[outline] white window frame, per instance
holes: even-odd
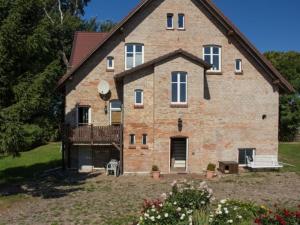
[[[136,67],[136,48],[139,44],[142,48],[142,62],[141,64],[145,63],[144,62],[144,44],[140,43],[126,43],[125,46],[125,70],[128,70],[133,68]],[[128,68],[127,65],[127,47],[130,45],[134,46],[133,47],[133,53],[132,51],[133,57],[133,64],[132,68]]]
[[[207,71],[214,72],[221,72],[222,70],[222,47],[218,45],[206,45],[204,46],[203,47],[203,60],[205,60],[205,56],[209,55],[210,57],[210,64],[213,65],[213,56],[219,56],[219,69],[217,70],[212,68]],[[213,48],[219,48],[219,54],[214,54],[213,52]],[[210,53],[208,54],[205,53],[205,49],[207,48],[210,48]]]
[[[176,104],[174,105],[183,104],[183,105],[187,104],[188,100],[188,76],[187,72],[181,71],[176,72],[178,71],[174,72],[171,73],[171,104]],[[185,95],[186,97],[185,102],[181,102],[180,99],[181,92],[180,88],[180,84],[182,83],[185,83],[186,85],[186,91]],[[173,98],[172,97],[173,96],[172,89],[173,91],[172,87],[174,83],[177,84],[177,101],[175,102],[173,102]],[[180,76],[181,74],[185,74],[186,78],[186,82],[182,82],[180,80]],[[177,76],[177,82],[173,82],[172,79],[172,77],[175,73]]]
[[[131,145],[135,145],[136,143],[136,135],[134,134],[129,134],[129,144]],[[131,138],[133,135],[133,143],[131,142]]]
[[[177,25],[179,30],[184,30],[185,28],[185,14],[183,13],[179,13],[178,16],[178,24]],[[182,16],[183,16],[183,27],[179,27],[179,17]]]
[[[142,145],[147,145],[148,139],[148,135],[146,134],[142,134]],[[145,138],[145,143],[144,140],[144,136]]]
[[[108,56],[107,59],[107,69],[109,70],[113,70],[114,68],[114,57],[112,56]],[[112,62],[111,61],[112,66],[110,68],[110,59]]]
[[[92,111],[91,106],[85,105],[77,105],[76,108],[76,125],[77,127],[81,125],[91,125],[92,121]],[[88,124],[79,124],[79,108],[88,108]]]
[[[109,111],[110,121],[110,125],[112,125],[112,112],[121,112],[121,119],[122,117],[122,104],[120,108],[114,108],[112,107],[112,103],[117,101],[121,102],[118,100],[112,100],[111,102],[110,100],[109,107]]]
[[[239,151],[241,150],[245,150],[252,149],[252,156],[253,158],[256,154],[256,149],[254,148],[238,148],[237,155],[237,160],[238,164],[240,167],[244,167],[248,165],[244,164],[239,164]]]
[[[167,14],[166,29],[173,30],[174,28],[174,14],[172,13],[167,13]],[[169,16],[172,16],[172,27],[169,27],[168,24],[168,20]]]
[[[241,73],[243,71],[242,64],[242,59],[236,59],[235,62],[235,72],[237,73]],[[239,68],[241,69],[237,70],[237,66],[239,63]]]
[[[144,94],[142,89],[135,89],[134,94],[134,99],[135,105],[136,105],[140,106],[144,104]],[[141,92],[141,103],[137,103],[137,92]]]

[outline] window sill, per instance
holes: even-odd
[[[174,30],[174,28],[168,28],[167,26],[166,30]]]
[[[209,75],[221,75],[224,74],[220,71],[206,71],[206,74]]]
[[[237,72],[236,70],[235,75],[243,75],[243,71]]]
[[[129,145],[129,147],[127,148],[132,149],[136,149],[136,145]]]
[[[144,109],[144,105],[134,105],[134,109]]]
[[[148,145],[143,145],[142,144],[141,149],[149,149]]]
[[[186,102],[185,104],[171,103],[170,106],[172,108],[188,108],[188,104]]]
[[[177,28],[178,31],[185,31],[187,29],[183,28]]]
[[[108,69],[107,67],[106,72],[114,72],[114,69]]]

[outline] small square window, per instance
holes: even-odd
[[[130,139],[129,144],[131,145],[135,145],[136,141],[135,143],[135,134],[130,134]]]
[[[252,161],[255,154],[255,149],[251,148],[245,148],[243,149],[239,149],[239,153],[238,158],[239,165],[246,165],[247,163],[247,158],[251,161]]]
[[[185,29],[185,18],[184,14],[178,14],[178,29]]]
[[[173,29],[173,14],[169,13],[167,15],[167,29]]]
[[[112,70],[114,69],[114,57],[110,56],[108,57],[107,58],[107,69]]]
[[[240,73],[242,72],[242,60],[240,59],[236,59],[235,62],[235,72]]]
[[[142,145],[147,145],[147,134],[143,134],[142,137]]]

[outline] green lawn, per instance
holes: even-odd
[[[291,171],[300,172],[300,143],[281,143],[279,146],[279,161],[293,165],[295,166],[286,166],[281,170],[284,171]]]
[[[36,174],[42,171],[59,166],[60,166],[61,162],[60,143],[50,143],[50,144],[43,146],[37,148],[30,151],[21,153],[21,156],[14,158],[10,156],[0,158],[0,185],[2,184],[14,182],[22,182],[22,181],[34,178]]]

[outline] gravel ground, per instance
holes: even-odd
[[[110,225],[127,224],[138,216],[144,198],[156,198],[160,197],[161,193],[170,191],[170,183],[175,179],[191,179],[201,181],[203,177],[196,175],[171,175],[165,176],[159,181],[155,181],[149,177],[137,176],[123,176],[118,178],[94,174],[96,175],[73,175],[63,179],[57,179],[53,177],[44,178],[42,182],[38,181],[21,185],[22,194],[4,197],[0,197],[0,224],[23,224],[38,225],[48,224],[52,225],[59,224],[108,224]],[[300,202],[300,175],[295,173],[267,173],[246,173],[239,175],[228,175],[216,178],[212,181],[209,181],[209,186],[213,188],[216,199],[229,198],[254,201],[259,204],[270,205],[277,204],[283,207],[296,207]]]

